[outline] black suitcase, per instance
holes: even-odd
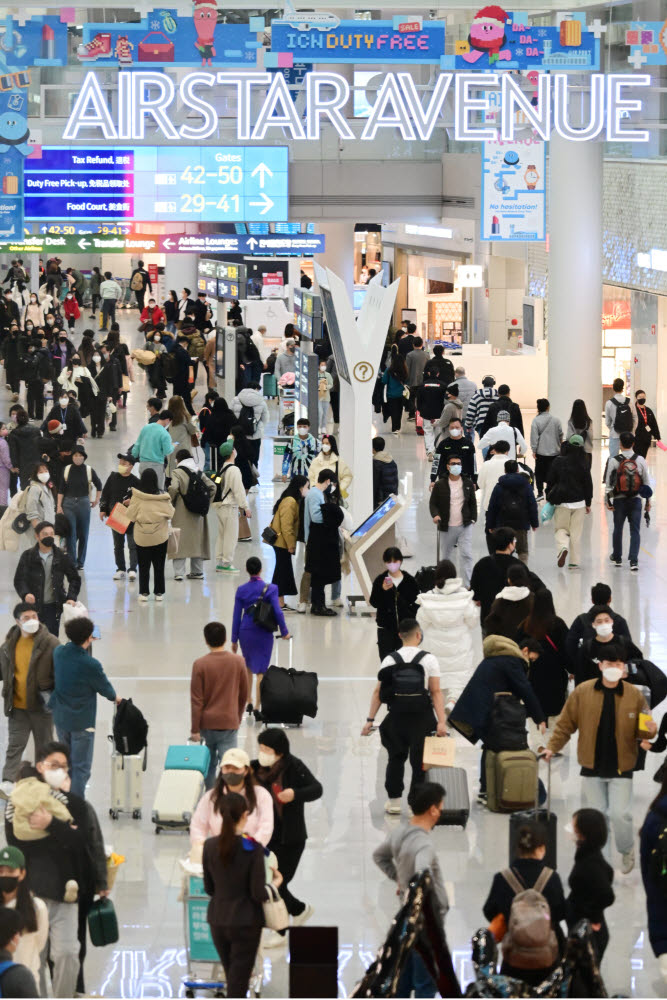
[[[537,822],[544,826],[547,834],[546,854],[544,859],[545,865],[557,871],[557,818],[555,813],[551,812],[551,761],[548,761],[548,775],[546,808],[540,808],[537,803],[535,809],[512,813],[510,817],[509,832],[509,861],[510,867],[517,856],[517,844],[519,827],[528,822]]]
[[[445,790],[445,795],[443,811],[437,825],[466,827],[470,812],[470,803],[467,776],[465,769],[458,767],[430,767],[427,773],[427,780],[441,784]]]
[[[289,643],[289,668],[285,669],[275,665],[271,665],[264,676],[261,689],[261,709],[263,720],[269,724],[280,724],[298,726],[302,724],[304,714],[314,718],[318,709],[317,696],[318,679],[316,672],[296,671],[292,667],[293,646],[290,638]]]

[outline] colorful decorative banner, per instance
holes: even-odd
[[[25,69],[31,66],[63,66],[67,64],[67,25],[56,15],[32,17],[21,24],[15,18],[7,17],[0,21],[0,72],[8,72]]]
[[[545,192],[546,170],[545,143],[538,139],[527,139],[523,141],[507,142],[485,142],[483,151],[482,169],[481,239],[492,241],[544,241],[546,234],[546,205]]]
[[[630,29],[626,31],[626,43],[630,48],[628,62],[638,71],[645,65],[665,65],[667,61],[667,19],[663,22],[632,22]]]
[[[322,63],[399,63],[438,64],[444,55],[445,37],[445,21],[428,21],[420,25],[420,20],[402,21],[397,29],[392,21],[370,21],[348,20],[329,27],[310,26],[306,29],[297,27],[299,21],[285,18],[271,22],[271,51],[265,55],[265,66],[292,66],[289,56],[295,62]]]
[[[151,68],[156,64],[175,66],[255,66],[257,50],[262,46],[257,40],[257,33],[247,24],[218,23],[218,0],[194,0],[193,16],[182,17],[175,8],[159,8],[137,23],[93,23],[83,26],[83,42],[78,46],[77,57],[82,64],[100,63]]]
[[[597,21],[588,30],[584,13],[576,13],[562,20],[558,26],[545,27],[528,25],[529,14],[506,12],[501,6],[493,5],[480,9],[473,18],[467,40],[458,40],[455,44],[455,55],[443,56],[439,62],[442,69],[497,71],[522,69],[591,71],[599,69],[599,37],[607,29]]]

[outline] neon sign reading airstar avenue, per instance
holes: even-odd
[[[350,101],[350,85],[342,75],[318,70],[305,75],[306,113],[304,122],[282,75],[258,71],[194,72],[186,74],[178,84],[163,72],[139,71],[118,74],[118,112],[115,120],[94,71],[87,74],[64,133],[64,140],[88,142],[92,139],[139,140],[146,138],[146,122],[149,118],[166,140],[204,140],[216,134],[219,124],[217,110],[205,97],[213,95],[214,88],[231,88],[237,95],[237,139],[241,141],[263,141],[271,127],[278,127],[295,140],[318,140],[323,121],[345,140],[357,139],[342,111]],[[466,141],[511,141],[515,138],[517,110],[543,140],[549,141],[552,131],[570,141],[589,141],[604,135],[605,141],[648,142],[648,130],[629,128],[627,117],[642,110],[642,100],[628,96],[635,88],[651,86],[649,75],[591,73],[589,108],[582,122],[573,124],[569,109],[569,95],[580,96],[565,73],[540,74],[533,86],[535,97],[531,99],[515,78],[506,74],[450,72],[440,73],[428,98],[424,102],[409,72],[386,72],[359,139],[373,141],[379,128],[398,128],[404,140],[428,140],[444,110],[446,98],[454,97],[454,139]],[[475,125],[470,117],[491,109],[487,91],[500,90],[500,128]],[[178,100],[201,117],[177,126],[170,117],[170,111]],[[265,88],[266,95],[253,122],[253,88]]]

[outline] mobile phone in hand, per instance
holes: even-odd
[[[95,625],[93,629],[92,635],[92,639],[93,638],[98,640],[101,639],[101,631],[99,626]]]

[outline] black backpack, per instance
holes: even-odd
[[[210,506],[210,498],[208,490],[203,481],[203,476],[201,471],[194,473],[189,470],[185,470],[189,478],[188,487],[186,493],[182,495],[184,504],[188,511],[203,516],[208,514]]]
[[[430,696],[425,685],[425,673],[421,662],[427,653],[421,649],[411,661],[404,661],[399,650],[390,654],[394,661],[394,665],[382,668],[377,676],[380,682],[380,700],[388,705],[392,712],[403,714],[412,714],[424,711],[431,706]]]
[[[526,730],[527,711],[524,704],[512,692],[496,692],[491,712],[487,734],[484,740],[484,746],[493,752],[514,751],[519,751],[528,749]]]
[[[525,526],[526,516],[525,506],[523,496],[517,491],[503,488],[503,496],[499,510],[497,522],[499,526],[517,529],[521,529]]]
[[[123,699],[116,709],[113,721],[113,734],[112,739],[116,752],[122,755],[134,755],[138,754],[147,747],[148,723],[140,710],[133,704],[132,699]]]
[[[616,412],[613,427],[619,434],[626,431],[632,431],[633,425],[633,417],[630,402],[630,400],[627,396],[622,403],[612,397],[612,402],[616,408]]]
[[[243,404],[238,419],[238,423],[245,435],[251,437],[255,432],[256,428],[254,412],[254,408],[255,407]]]
[[[273,606],[270,600],[265,597],[269,584],[266,584],[258,599],[246,609],[245,614],[250,616],[256,625],[266,631],[272,633],[276,631],[278,626]]]

